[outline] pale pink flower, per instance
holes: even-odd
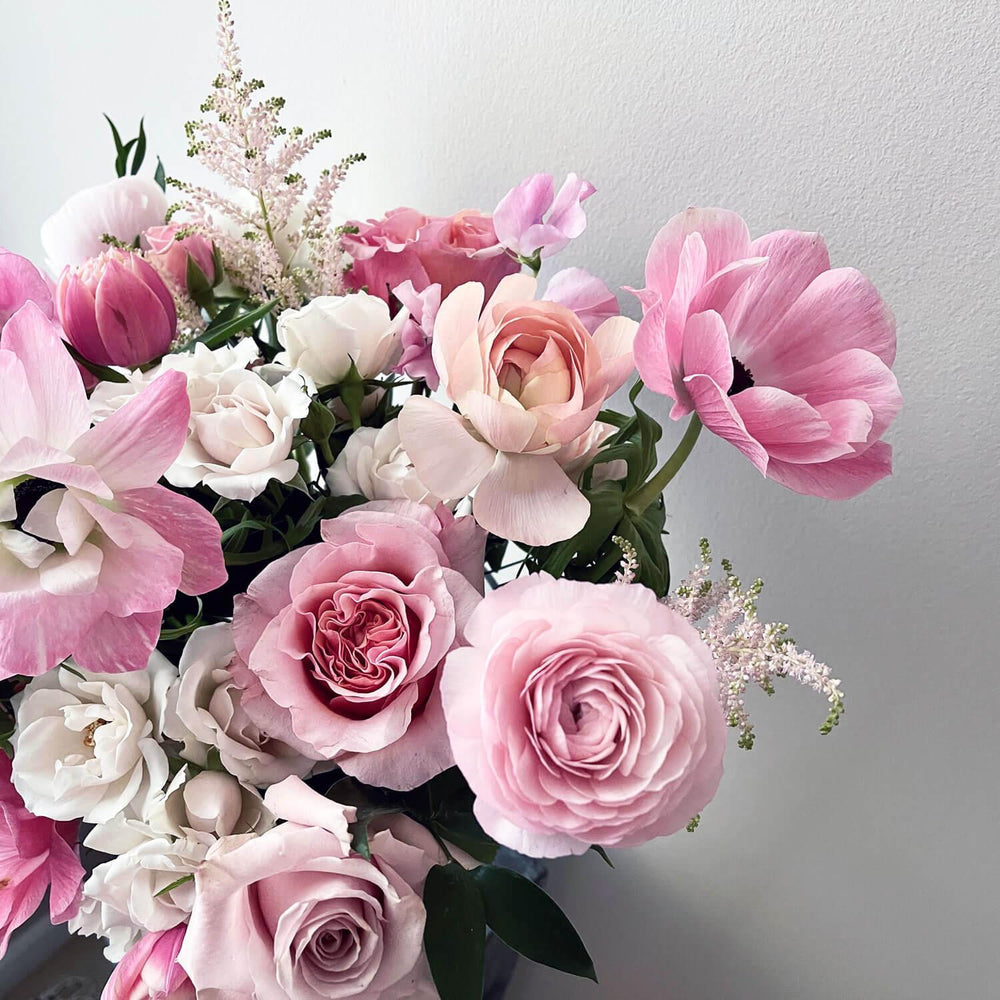
[[[636,365],[647,386],[676,400],[670,414],[675,420],[695,411],[705,426],[740,449],[763,475],[799,492],[835,500],[855,496],[891,472],[891,447],[880,439],[901,407],[901,396],[891,368],[897,350],[893,317],[871,282],[853,268],[831,269],[825,242],[818,234],[782,230],[752,241],[743,219],[728,210],[691,208],[671,219],[655,238],[646,260],[646,287],[639,295],[646,311],[635,341]]]
[[[0,329],[17,310],[28,301],[33,301],[47,318],[51,319],[55,316],[52,292],[48,282],[32,263],[25,258],[7,250],[0,248]]]
[[[201,996],[283,998],[290,1000],[334,1000],[351,997],[384,1000],[436,997],[421,944],[426,915],[421,896],[428,869],[447,860],[427,831],[405,817],[396,817],[369,839],[371,861],[352,852],[348,827],[356,811],[325,798],[293,776],[267,790],[264,803],[285,822],[256,838],[229,838],[218,843],[195,873],[195,903],[179,959]]]
[[[66,266],[78,265],[107,249],[102,237],[108,235],[130,246],[145,230],[163,223],[168,209],[167,197],[153,181],[137,176],[125,176],[75,193],[41,228],[41,241],[46,254],[48,267],[55,276]]]
[[[48,891],[51,922],[55,924],[65,922],[76,912],[84,871],[80,863],[77,848],[78,822],[54,822],[50,819],[37,817],[29,812],[11,782],[11,760],[0,751],[0,959],[5,954],[12,932],[30,918]]]
[[[436,283],[429,285],[421,291],[416,290],[412,281],[408,280],[392,289],[392,293],[409,315],[401,334],[402,354],[393,371],[417,379],[423,379],[432,390],[438,389],[440,379],[434,364],[431,347],[434,323],[441,300],[441,285]]]
[[[56,292],[59,317],[68,340],[84,358],[98,364],[137,367],[167,353],[176,333],[177,319],[173,297],[157,271],[137,253],[112,248],[76,267],[67,268],[60,277]]]
[[[710,650],[684,618],[658,603],[654,593],[641,585],[593,584],[538,575],[518,579],[487,595],[465,628],[468,645],[449,654],[441,684],[445,713],[456,762],[476,795],[474,810],[484,830],[501,843],[536,858],[584,853],[592,844],[612,847],[637,845],[684,828],[713,797],[721,777],[726,727],[717,697],[716,671]]]
[[[520,270],[520,266],[498,242],[491,217],[473,210],[466,210],[447,217],[429,217],[410,208],[398,208],[388,213],[384,219],[350,223],[359,232],[345,234],[342,239],[344,249],[351,254],[353,265],[345,275],[345,281],[350,288],[363,289],[388,301],[391,290],[408,280],[418,292],[433,284],[440,284],[443,298],[459,285],[469,281],[482,282],[490,295],[502,277]]]
[[[101,1000],[195,1000],[196,992],[187,974],[176,961],[186,934],[186,924],[182,923],[167,930],[148,933],[142,936],[117,965],[102,994]]]
[[[398,418],[402,443],[421,480],[437,497],[462,497],[475,490],[473,513],[480,524],[497,535],[530,545],[545,545],[571,536],[582,528],[589,514],[589,503],[561,467],[557,454],[590,431],[606,399],[620,387],[632,371],[632,340],[637,325],[625,316],[608,319],[591,335],[576,314],[562,305],[534,299],[536,280],[522,274],[505,277],[483,310],[484,288],[476,282],[463,285],[443,302],[436,318],[432,351],[443,391],[455,402],[459,412],[422,396],[409,396]],[[573,446],[565,454],[579,455]]]
[[[439,668],[447,652],[461,639],[462,629],[482,591],[484,534],[470,518],[455,519],[444,506],[435,511],[409,500],[369,502],[322,524],[322,542],[297,550],[267,566],[235,603],[233,629],[238,656],[231,669],[243,692],[242,707],[261,729],[315,760],[335,760],[343,770],[369,784],[400,789],[415,788],[452,764],[440,706]]]
[[[180,373],[167,373],[95,428],[80,375],[62,345],[57,327],[30,301],[5,325],[0,342],[0,580],[0,676],[41,674],[71,654],[84,668],[107,672],[143,668],[158,637],[163,611],[177,593],[200,594],[220,586],[226,578],[218,523],[201,505],[156,483],[180,451],[186,437],[189,409],[185,381]]]
[[[593,333],[606,320],[619,315],[617,297],[601,279],[580,268],[568,268],[558,272],[549,279],[543,299],[563,305],[574,312],[589,332]]]
[[[216,276],[214,248],[212,240],[200,233],[190,232],[185,235],[177,236],[185,231],[185,227],[176,223],[151,227],[142,233],[142,241],[148,260],[163,273],[167,275],[177,289],[191,291],[188,287],[188,260],[192,260],[210,285],[214,283]]]
[[[586,226],[586,216],[581,204],[595,192],[594,186],[574,173],[570,173],[556,194],[552,174],[540,173],[529,177],[516,186],[503,197],[494,211],[493,220],[499,243],[521,257],[530,258],[538,251],[543,259],[551,256],[563,249],[571,240],[581,235]]]

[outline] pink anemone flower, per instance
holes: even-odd
[[[853,268],[831,269],[826,244],[818,234],[787,230],[775,232],[752,241],[744,220],[728,210],[691,208],[671,219],[655,238],[646,260],[646,288],[639,293],[645,314],[636,337],[633,354],[640,375],[650,389],[673,398],[672,419],[695,412],[706,427],[741,450],[761,473],[798,493],[843,500],[857,495],[891,472],[891,446],[880,439],[899,411],[902,399],[892,370],[896,346],[894,318],[871,282]]]
[[[193,596],[214,589],[227,580],[217,521],[196,502],[157,484],[186,440],[189,410],[185,376],[175,371],[160,377],[109,418],[93,428],[82,379],[60,340],[58,329],[34,302],[28,302],[5,324],[0,341],[0,575],[0,677],[41,674],[71,655],[85,669],[108,672],[143,668],[158,637],[164,609],[180,591]]]

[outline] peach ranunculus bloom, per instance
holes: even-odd
[[[484,309],[484,286],[473,282],[458,287],[441,305],[434,325],[433,356],[443,389],[459,411],[424,397],[410,396],[398,417],[402,443],[423,483],[438,496],[460,497],[474,491],[473,512],[477,521],[492,533],[528,545],[546,545],[572,536],[584,526],[589,514],[589,503],[561,466],[558,455],[574,451],[567,447],[590,432],[604,403],[633,372],[632,345],[637,323],[623,316],[608,318],[591,335],[577,315],[563,305],[535,299],[536,281],[525,274],[505,277]]]

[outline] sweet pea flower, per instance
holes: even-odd
[[[647,387],[675,400],[670,416],[676,420],[694,411],[706,427],[736,446],[762,474],[801,494],[841,500],[857,495],[891,472],[891,446],[880,439],[901,408],[901,396],[891,368],[896,350],[894,318],[871,282],[853,268],[831,269],[826,245],[819,234],[781,230],[752,241],[744,220],[725,210],[691,208],[671,219],[655,238],[646,261],[646,288],[639,293],[645,312],[635,343],[636,365]]]
[[[47,318],[52,319],[55,314],[52,293],[49,283],[29,260],[7,250],[0,248],[0,329],[17,310],[28,301],[33,301]]]
[[[83,383],[52,322],[30,301],[7,322],[0,338],[0,524],[0,676],[41,674],[72,654],[82,667],[109,672],[144,668],[159,634],[163,610],[180,592],[193,595],[215,589],[227,579],[217,522],[200,504],[157,484],[178,453],[186,437],[189,408],[184,378],[178,373],[166,374],[94,428]]]
[[[151,264],[167,276],[177,289],[188,291],[188,260],[192,260],[211,286],[217,277],[214,247],[212,240],[198,232],[189,232],[184,236],[185,227],[176,223],[151,227],[142,233],[142,243]]]
[[[187,974],[177,961],[186,931],[186,924],[182,923],[167,930],[144,934],[128,952],[116,967],[101,996],[101,1000],[195,1000],[196,992]]]
[[[622,385],[633,369],[631,350],[636,324],[625,316],[607,319],[591,335],[577,315],[563,305],[534,299],[536,281],[524,274],[505,277],[483,310],[484,286],[472,282],[462,286],[443,302],[436,318],[432,350],[442,387],[459,411],[424,397],[409,396],[398,418],[401,441],[422,482],[438,497],[463,497],[474,490],[473,515],[484,528],[503,537],[530,545],[546,545],[572,536],[583,527],[589,515],[589,503],[560,465],[559,452],[579,457],[573,442],[590,432],[604,401]]]
[[[359,231],[342,236],[342,244],[354,262],[345,275],[346,284],[353,289],[364,289],[388,302],[392,290],[409,280],[417,292],[433,284],[441,284],[441,296],[445,297],[459,285],[469,281],[482,282],[490,295],[503,276],[517,272],[521,267],[498,241],[491,217],[477,211],[467,210],[445,217],[430,217],[409,208],[399,208],[389,212],[384,219],[350,223]]]
[[[88,360],[98,364],[136,367],[166,354],[176,333],[177,319],[173,297],[163,280],[153,267],[138,254],[117,248],[111,248],[78,266],[65,269],[58,283],[56,293],[59,317],[68,341]]]
[[[12,932],[31,917],[48,891],[51,922],[55,924],[65,922],[76,912],[84,871],[79,860],[77,846],[78,824],[74,822],[57,822],[33,815],[26,807],[11,781],[12,763],[5,753],[0,752],[0,959],[5,954]]]
[[[561,304],[575,313],[589,332],[593,333],[606,320],[619,315],[617,297],[602,280],[581,268],[568,268],[558,272],[550,278],[543,296],[545,300]]]
[[[713,798],[721,778],[726,726],[718,696],[718,679],[712,654],[694,627],[639,584],[594,584],[540,575],[519,578],[488,594],[475,611],[465,632],[468,645],[449,653],[441,686],[449,735],[457,763],[476,795],[474,812],[484,830],[502,844],[535,858],[585,853],[593,844],[609,847],[634,846],[681,829]]]
[[[152,227],[163,224],[168,208],[167,196],[153,181],[137,176],[125,176],[103,184],[81,190],[72,196],[41,228],[41,241],[47,257],[48,267],[55,276],[67,266],[78,265],[108,249],[102,238],[108,234],[126,245],[132,245],[142,233]]]
[[[441,302],[441,285],[436,283],[429,285],[421,291],[416,290],[412,281],[407,280],[393,289],[392,293],[408,313],[408,317],[402,329],[401,336],[402,353],[399,361],[392,370],[397,373],[406,375],[413,379],[423,379],[432,391],[439,387],[440,379],[433,361],[431,346],[434,322]]]
[[[586,226],[586,216],[581,204],[595,192],[594,186],[574,173],[570,173],[556,194],[552,174],[540,173],[531,176],[510,190],[501,200],[494,211],[493,220],[498,242],[521,258],[528,259],[539,253],[542,258],[552,256],[561,250],[573,239],[582,234]]]

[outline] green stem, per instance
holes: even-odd
[[[696,412],[692,416],[684,435],[674,451],[657,473],[633,494],[626,502],[627,509],[640,516],[646,509],[660,497],[664,489],[676,475],[692,451],[701,430],[702,424]]]

